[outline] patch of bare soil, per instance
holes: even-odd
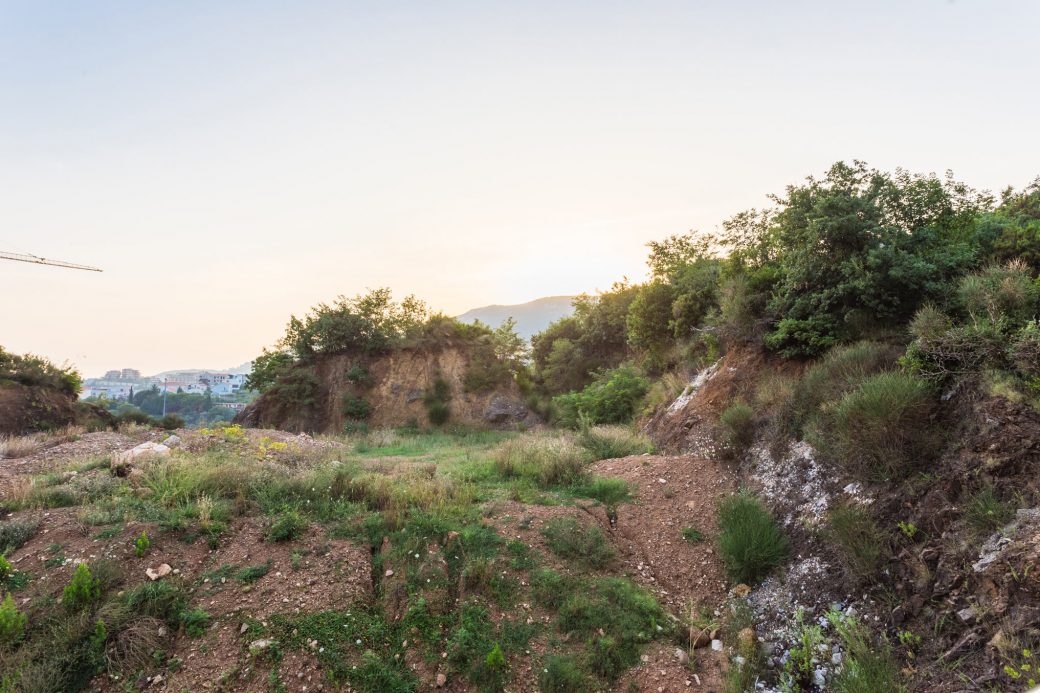
[[[263,526],[257,519],[249,519],[242,522],[220,548],[208,554],[198,570],[191,607],[205,609],[213,619],[213,624],[203,637],[195,639],[180,637],[172,653],[182,661],[181,668],[169,677],[168,690],[201,688],[220,690],[255,690],[266,686],[255,679],[258,665],[241,633],[242,625],[249,619],[263,621],[275,614],[313,613],[331,609],[342,609],[371,594],[371,556],[367,550],[345,541],[327,539],[320,527],[313,527],[297,541],[274,543],[266,542]],[[315,686],[325,678],[313,656],[287,653],[280,670],[287,690],[320,690]],[[252,583],[244,583],[236,577],[241,568],[266,565],[267,573]],[[266,672],[266,663],[258,666]]]
[[[695,650],[693,656],[688,663],[680,661],[676,647],[665,643],[653,643],[642,656],[640,664],[628,672],[615,686],[617,691],[636,690],[648,693],[676,693],[693,691],[708,693],[720,693],[723,689],[723,676],[726,664],[722,653],[706,648]]]
[[[5,493],[15,477],[42,474],[67,465],[74,460],[79,460],[106,455],[131,448],[143,441],[151,439],[160,439],[169,435],[155,432],[145,432],[133,435],[108,431],[102,432],[87,433],[53,444],[45,444],[41,450],[26,457],[10,459],[0,459],[0,494]]]
[[[593,471],[601,476],[622,478],[634,488],[636,503],[620,505],[611,535],[627,568],[635,579],[653,591],[662,602],[680,613],[694,603],[715,607],[724,601],[727,590],[724,566],[714,545],[717,534],[716,513],[718,500],[736,489],[736,476],[720,463],[688,456],[645,455],[600,461],[593,466]],[[692,542],[683,538],[683,529],[692,528],[700,532],[701,540]]]

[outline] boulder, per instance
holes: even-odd
[[[114,474],[123,477],[127,476],[134,465],[138,462],[149,457],[164,457],[170,455],[171,448],[161,443],[149,441],[128,450],[114,454],[111,461],[111,467]]]

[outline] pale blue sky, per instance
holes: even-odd
[[[90,376],[109,368],[219,367],[242,363],[279,336],[288,317],[319,301],[381,285],[419,295],[446,312],[606,287],[621,276],[642,277],[645,241],[693,228],[713,229],[721,220],[839,159],[860,158],[878,167],[940,172],[948,168],[977,187],[1023,186],[1040,173],[1038,34],[1040,2],[991,0],[872,2],[371,2],[0,2],[0,248],[104,266],[103,275],[0,262],[0,345],[74,362]]]

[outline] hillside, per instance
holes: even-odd
[[[491,305],[473,309],[456,317],[460,322],[469,323],[478,320],[494,328],[499,326],[509,318],[515,319],[515,332],[524,339],[529,340],[533,335],[541,332],[552,323],[562,318],[570,316],[574,312],[573,303],[575,296],[555,296],[537,299],[526,303],[511,305]]]

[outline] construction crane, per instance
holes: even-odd
[[[96,267],[56,260],[52,260],[29,254],[19,254],[0,251],[0,259],[10,260],[38,264],[55,266],[97,272],[104,271]]]

